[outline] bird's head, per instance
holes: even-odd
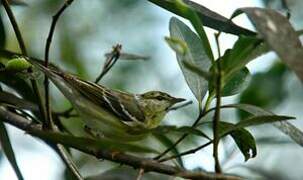
[[[179,98],[177,98],[173,97],[166,93],[158,91],[150,91],[141,95],[141,98],[145,101],[151,106],[155,106],[153,107],[157,108],[157,111],[165,111],[167,110],[175,104],[180,102],[185,101],[185,99]]]

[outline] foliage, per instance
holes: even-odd
[[[198,151],[199,147],[182,152],[176,147],[188,136],[209,141],[208,145],[213,144],[215,164],[220,167],[220,163],[215,141],[220,140],[230,135],[246,161],[257,156],[257,139],[248,127],[266,124],[271,124],[287,135],[298,144],[302,146],[303,132],[287,121],[296,118],[288,116],[277,115],[266,110],[280,104],[285,96],[283,85],[283,78],[287,70],[285,65],[296,74],[299,79],[303,82],[303,63],[300,59],[303,55],[303,49],[297,33],[286,17],[273,10],[252,7],[239,9],[233,14],[232,19],[244,12],[257,29],[256,33],[234,24],[231,19],[226,18],[200,5],[189,0],[149,0],[150,2],[188,20],[192,28],[175,16],[171,18],[169,24],[170,35],[164,39],[175,53],[178,64],[189,88],[198,102],[198,117],[192,125],[163,125],[144,131],[147,135],[137,142],[120,142],[91,134],[89,130],[82,126],[78,128],[86,132],[79,136],[72,132],[73,127],[66,126],[62,123],[64,118],[68,119],[78,115],[72,110],[56,112],[52,107],[48,108],[49,104],[47,80],[44,81],[44,99],[37,98],[42,90],[39,72],[30,65],[28,61],[43,67],[41,61],[35,58],[28,57],[27,54],[20,54],[6,50],[5,45],[7,38],[2,16],[0,16],[0,54],[1,58],[0,85],[1,89],[0,96],[0,106],[2,114],[0,118],[0,139],[3,151],[9,160],[19,179],[23,178],[18,166],[8,134],[3,122],[9,123],[40,139],[62,156],[71,154],[67,150],[63,153],[58,148],[58,144],[84,152],[98,158],[103,158],[119,163],[124,163],[133,167],[145,170],[145,161],[151,166],[146,170],[175,176],[186,177],[183,156]],[[274,51],[282,61],[273,65],[268,72],[251,75],[247,64],[269,51]],[[66,61],[65,64],[75,67],[80,75],[85,74],[85,70],[76,54],[77,52],[72,37],[68,36],[64,41],[68,46],[66,51],[61,52],[61,56],[74,61]],[[102,74],[106,74],[120,57],[135,62],[140,59],[147,60],[146,56],[138,55],[114,50],[107,54]],[[221,32],[231,33],[239,37],[233,46],[222,54],[219,43]],[[204,29],[204,25],[219,31],[215,36],[220,55],[216,58]],[[220,110],[226,108],[238,109],[239,120],[235,118],[230,121],[223,121]],[[239,104],[221,105],[222,98],[239,94]],[[125,169],[113,169],[102,174],[108,176],[125,174]],[[166,166],[161,162],[175,159],[180,169]],[[47,75],[53,69],[58,74],[63,74],[59,67],[46,63],[51,70],[43,72]],[[151,141],[168,149],[162,153],[151,144],[145,143]],[[58,12],[59,16],[73,1],[66,1]],[[77,174],[77,168],[72,164],[66,164],[72,173]],[[205,121],[207,113],[214,111],[211,122]],[[82,100],[79,94],[73,94],[74,102],[78,101],[77,97]],[[206,132],[204,128],[209,123],[214,124]],[[199,171],[201,177],[210,177],[203,171]],[[126,176],[133,179],[136,175],[132,172]],[[213,179],[221,178],[218,174],[210,175]],[[156,161],[150,161],[153,155],[157,155]],[[126,132],[134,134],[139,131],[130,130]],[[178,141],[173,137],[183,135]],[[78,179],[82,179],[81,175],[74,175]],[[171,158],[165,155],[171,151]],[[142,153],[149,158],[141,158]],[[116,127],[125,127],[119,123]],[[221,173],[217,167],[215,173]],[[52,126],[48,126],[47,122],[51,122]],[[116,153],[120,155],[116,160]],[[34,85],[40,82],[41,86]],[[75,89],[67,92],[73,93]],[[119,107],[125,111],[124,106]],[[50,49],[45,49],[47,54]],[[80,108],[75,108],[77,113]],[[221,176],[224,180],[225,173]],[[17,119],[23,117],[23,120]]]

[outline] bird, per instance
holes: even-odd
[[[42,63],[31,59],[27,59],[33,66],[44,73],[55,85],[71,103],[73,107],[84,121],[85,125],[91,134],[95,137],[101,137],[119,141],[136,141],[145,137],[149,133],[151,129],[158,127],[171,107],[176,104],[186,100],[185,99],[173,97],[167,93],[159,91],[149,91],[142,94],[135,94],[109,88],[99,84],[84,80],[78,77],[53,66],[49,67],[45,67]]]

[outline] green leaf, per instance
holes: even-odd
[[[176,146],[174,146],[174,142],[168,138],[168,137],[163,134],[157,133],[153,133],[153,134],[155,137],[156,138],[167,148],[175,147],[170,151],[170,152],[174,154],[174,155],[178,155],[180,153]],[[181,156],[177,156],[176,160],[177,160],[178,163],[183,169],[184,167],[183,161]]]
[[[0,72],[0,81],[11,88],[17,91],[18,95],[19,94],[27,100],[32,102],[35,103],[36,101],[36,99],[32,92],[32,90],[28,82],[22,78],[17,75],[18,74],[13,74]]]
[[[31,67],[31,64],[23,58],[15,58],[8,61],[8,63],[6,65],[6,70],[12,72],[18,72],[26,70]]]
[[[238,40],[234,44],[233,48],[226,51],[221,59],[221,65],[225,76],[231,76],[245,67],[247,63],[259,56],[267,52],[269,52],[269,49],[264,42],[263,44],[261,40],[255,37],[249,36],[250,37],[244,36],[240,36]]]
[[[176,8],[178,8],[182,13],[186,15],[194,28],[199,36],[201,40],[201,42],[204,48],[204,50],[206,54],[212,62],[214,61],[214,57],[212,51],[209,41],[203,26],[203,22],[199,18],[196,12],[189,7],[188,5],[184,4],[182,0],[176,0],[175,2]]]
[[[0,140],[1,146],[6,156],[13,168],[19,180],[23,180],[24,179],[20,170],[17,164],[17,162],[14,153],[9,137],[5,126],[2,120],[0,120]]]
[[[245,67],[233,75],[228,78],[230,79],[223,77],[223,83],[222,96],[229,96],[234,95],[239,93],[247,87],[249,83],[250,78],[250,74],[249,70]]]
[[[202,21],[204,25],[215,29],[221,31],[234,34],[237,35],[243,34],[244,35],[254,35],[255,33],[251,31],[238,26],[231,21],[227,18],[224,17],[217,13],[216,13],[205,7],[192,1],[188,0],[184,1],[190,8],[196,12],[200,20]],[[151,2],[171,12],[184,18],[189,18],[187,14],[185,14],[179,9],[175,7],[175,0],[148,0]]]
[[[178,39],[174,38],[165,37],[165,40],[170,47],[178,54],[182,55],[183,57],[187,52],[188,51],[187,44],[185,42]]]
[[[182,61],[182,62],[184,66],[185,67],[189,70],[205,79],[205,80],[209,80],[211,79],[211,75],[210,73],[203,70],[197,66],[187,61]]]
[[[210,60],[206,54],[203,47],[201,43],[201,39],[188,27],[181,21],[175,18],[171,18],[170,23],[170,28],[169,26],[171,38],[176,39],[184,42],[188,48],[185,55],[183,55],[177,52],[177,59],[186,81],[191,90],[199,102],[201,102],[205,95],[208,89],[208,84],[207,80],[203,79],[203,78],[184,67],[183,61],[189,62],[195,65],[205,71],[208,71],[210,64]]]
[[[303,83],[303,62],[301,59],[303,56],[303,48],[298,36],[296,32],[286,17],[276,11],[270,9],[254,8],[244,8],[237,10],[240,12],[244,12],[249,18],[255,26],[258,31],[272,50],[274,50],[284,63],[293,70]]]
[[[131,152],[152,153],[159,153],[155,150],[150,148],[132,144],[128,143],[122,143],[103,138],[93,139],[73,136],[61,133],[49,132],[38,130],[27,132],[42,139],[50,142],[62,144],[69,147],[72,147],[81,151],[88,152],[97,152],[100,150],[109,150],[127,152]]]
[[[16,96],[10,93],[2,91],[0,91],[0,103],[3,103],[14,106],[21,109],[33,110],[37,111],[39,110],[37,105],[29,101],[27,101]]]
[[[250,78],[251,77],[250,74],[249,70],[245,67],[239,71],[235,73],[231,76],[223,76],[221,82],[223,87],[221,91],[222,91],[222,96],[231,96],[239,93],[244,90],[248,86]],[[215,91],[215,80],[216,79],[212,78],[209,83],[210,84],[209,87],[210,94],[213,98]]]
[[[178,132],[183,134],[186,133],[193,135],[200,136],[210,140],[210,139],[206,134],[199,130],[195,128],[188,126],[183,126],[179,127],[175,126],[160,126],[151,130],[153,134],[167,134],[171,132]]]
[[[292,140],[301,146],[303,146],[303,132],[299,129],[290,123],[281,121],[282,122],[279,122],[273,123],[273,125],[285,134],[289,136]],[[274,115],[274,114],[259,107],[253,105],[245,104],[232,104],[224,107],[229,108],[231,107],[240,109],[256,116],[257,116],[264,115],[262,116]]]
[[[259,125],[267,123],[271,123],[276,122],[288,120],[295,119],[294,117],[287,116],[269,115],[257,115],[259,116],[254,116],[240,121],[240,122],[235,125],[238,127],[245,127]]]
[[[288,120],[293,119],[295,118],[287,116],[269,115],[258,115],[260,116],[255,116],[242,120],[233,126],[229,128],[224,129],[221,133],[224,135],[228,134],[234,130],[236,130],[240,128],[247,128],[245,127],[260,125],[268,123],[278,122]]]
[[[256,73],[252,78],[249,85],[243,93],[241,94],[239,102],[242,104],[252,104],[264,108],[274,108],[282,102],[287,96],[286,92],[284,79],[286,74],[288,71],[286,67],[281,63],[276,63],[266,72]],[[242,119],[245,118],[245,114],[241,112],[239,115]]]
[[[242,120],[238,123],[237,124],[233,124],[225,122],[220,122],[221,129],[220,130],[220,137],[222,137],[229,134],[233,137],[235,141],[245,158],[245,161],[256,156],[256,149],[255,140],[251,134],[246,130],[243,128],[247,127],[252,126],[281,121],[292,119],[294,118],[292,117],[285,116],[267,115],[259,115],[261,116],[256,116]]]
[[[253,136],[252,136],[250,132],[243,128],[238,128],[238,129],[231,131],[230,134],[236,143],[238,147],[242,153],[245,158],[245,162],[246,161],[251,158],[254,158],[257,154],[257,150],[255,140]],[[234,124],[229,123],[221,121],[219,125],[220,130],[223,137],[223,132],[227,130],[224,129],[232,129],[234,128]]]

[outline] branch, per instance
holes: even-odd
[[[14,15],[11,9],[8,1],[6,0],[2,0],[2,3],[8,16],[14,30],[16,37],[18,41],[19,46],[21,50],[22,54],[27,55],[27,53],[24,41],[23,39],[19,28]]]
[[[119,58],[121,53],[122,45],[118,44],[115,46],[114,46],[112,51],[106,59],[105,63],[104,64],[103,68],[99,76],[96,78],[95,83],[99,83],[99,82],[114,65],[117,61]]]
[[[47,38],[45,50],[44,65],[46,67],[48,67],[49,61],[49,53],[51,44],[55,29],[57,23],[59,18],[64,11],[73,1],[74,0],[66,0],[64,4],[63,5],[53,17],[53,18],[49,32],[49,34]],[[46,116],[45,127],[48,128],[53,129],[54,123],[52,119],[52,114],[50,109],[50,105],[49,86],[49,81],[47,76],[45,75],[44,83],[45,95],[45,100]]]
[[[49,56],[50,48],[55,29],[57,23],[59,18],[64,11],[73,1],[74,0],[66,0],[64,4],[63,5],[53,17],[53,18],[47,39],[46,43],[45,52],[44,66],[48,68],[49,62]],[[52,118],[52,114],[50,106],[49,84],[49,81],[47,76],[45,75],[44,83],[45,95],[45,102],[46,116],[46,120],[44,124],[43,124],[45,129],[46,128],[53,130],[55,129],[55,125],[53,120]],[[57,148],[59,154],[68,168],[72,173],[75,177],[77,179],[81,180],[83,179],[76,166],[72,160],[69,154],[64,146],[60,144],[56,144],[56,148]]]
[[[208,109],[211,102],[211,99],[213,99],[209,96],[202,111],[200,111],[200,113],[195,121],[192,125],[191,127],[196,127],[202,118],[208,113]],[[154,160],[158,160],[173,149],[187,137],[190,134],[186,133],[184,134],[176,141],[175,142],[172,146],[168,148],[160,154],[154,158]],[[161,159],[160,161],[162,161]]]
[[[239,180],[243,178],[230,175],[217,174],[213,173],[199,172],[194,172],[183,169],[177,168],[173,166],[163,164],[153,160],[148,159],[122,153],[117,153],[117,151],[105,150],[92,151],[89,147],[81,147],[83,148],[72,147],[86,153],[94,156],[101,159],[104,159],[121,164],[124,164],[136,168],[141,168],[148,172],[155,172],[163,174],[185,178],[189,179],[210,180]],[[42,128],[41,126],[31,124],[31,122],[23,117],[8,111],[4,108],[0,106],[0,117],[2,117],[4,121],[16,127],[25,131],[34,136],[40,132],[41,132]]]

